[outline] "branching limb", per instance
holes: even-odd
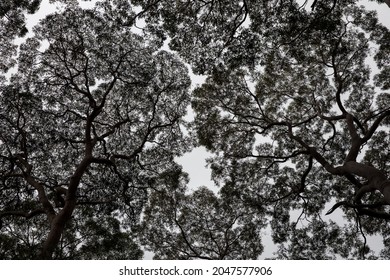
[[[211,258],[203,256],[197,252],[198,251],[194,248],[193,247],[190,241],[188,240],[187,235],[185,231],[178,220],[177,213],[177,209],[175,209],[174,214],[174,220],[175,224],[179,227],[181,235],[183,238],[186,244],[190,250],[191,251],[194,253],[197,258],[204,259],[208,259],[210,260]]]
[[[382,201],[376,203],[370,204],[357,204],[346,201],[342,201],[337,203],[329,210],[327,212],[325,215],[328,215],[332,213],[338,208],[342,206],[349,208],[357,209],[360,214],[363,214],[371,216],[374,215],[381,215],[385,214],[388,218],[386,219],[390,219],[390,214],[373,210],[374,209],[388,204],[386,202]]]

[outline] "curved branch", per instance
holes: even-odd
[[[345,162],[352,161],[356,161],[356,159],[359,153],[361,147],[364,142],[363,142],[361,138],[358,134],[356,128],[354,124],[354,118],[351,114],[347,114],[346,116],[346,120],[348,128],[351,138],[351,147],[347,156]]]
[[[386,214],[390,220],[390,214],[389,214],[382,212],[372,210],[372,208],[377,208],[388,204],[383,201],[371,204],[359,204],[351,203],[347,201],[342,201],[337,203],[330,209],[329,209],[325,215],[328,215],[332,213],[338,208],[341,206],[345,206],[344,207],[357,209],[359,213],[362,212],[362,213],[368,215],[370,212],[370,214],[374,214],[374,212],[381,215]],[[371,211],[366,211],[369,210]]]
[[[390,116],[390,109],[388,109],[382,113],[375,121],[367,132],[365,136],[364,136],[362,140],[365,142],[367,142],[373,135],[381,123],[386,117]]]
[[[313,166],[313,157],[311,154],[309,157],[309,163],[307,168],[303,174],[301,178],[301,183],[298,190],[297,189],[298,193],[299,193],[303,192],[305,187],[305,182],[307,177],[311,170]]]

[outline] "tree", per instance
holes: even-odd
[[[334,258],[365,258],[369,252],[365,235],[380,234],[388,244],[390,191],[389,166],[389,66],[389,30],[378,22],[375,13],[356,5],[356,1],[317,1],[311,8],[293,1],[184,1],[167,2],[157,0],[153,13],[146,15],[146,21],[152,26],[151,30],[161,30],[171,37],[170,46],[191,64],[195,73],[208,75],[207,82],[193,92],[193,108],[196,114],[193,130],[200,143],[216,155],[210,161],[214,180],[223,188],[234,186],[233,195],[253,205],[266,205],[266,212],[271,219],[274,242],[281,245],[278,257],[311,258]],[[345,226],[321,220],[323,210],[330,214],[337,209],[343,209]],[[316,246],[300,251],[297,245],[310,244],[311,238],[322,235],[325,239],[325,249]],[[355,252],[335,243],[334,231],[345,238],[345,244],[358,248]],[[293,210],[301,212],[294,223],[291,214]],[[378,70],[375,76],[371,71],[375,66]],[[288,247],[288,254],[282,249]],[[141,4],[149,1],[137,1]]]
[[[108,1],[91,10],[83,10],[72,4],[62,12],[47,16],[34,30],[35,35],[20,46],[20,53],[17,59],[18,71],[7,82],[3,79],[0,89],[0,125],[1,129],[0,142],[0,218],[2,225],[0,232],[3,244],[11,240],[15,246],[21,246],[23,251],[16,251],[16,256],[23,258],[98,258],[113,257],[115,250],[121,254],[117,256],[138,258],[142,255],[137,245],[133,244],[130,229],[137,222],[150,187],[158,189],[160,185],[159,174],[177,171],[177,165],[172,159],[188,149],[188,142],[181,132],[182,120],[189,101],[188,89],[190,82],[186,67],[170,53],[159,50],[159,41],[150,37],[144,38],[131,32],[131,28],[121,23],[121,15],[111,11],[112,7]],[[27,252],[33,247],[40,252],[33,256]],[[136,14],[127,9],[126,18],[130,18]],[[108,247],[114,251],[107,252]]]
[[[367,11],[354,0],[341,1],[329,0],[306,2],[289,0],[275,1],[128,0],[102,1],[93,10],[81,10],[75,0],[61,0],[69,5],[63,11],[46,17],[34,30],[34,35],[27,39],[14,60],[15,48],[8,37],[2,47],[3,71],[16,64],[19,70],[10,78],[0,77],[0,242],[3,258],[141,258],[140,243],[154,251],[156,258],[193,258],[220,259],[257,258],[262,251],[260,232],[267,225],[271,227],[273,240],[279,246],[275,257],[290,259],[389,258],[390,227],[389,131],[390,97],[389,30],[378,22],[375,13]],[[173,159],[189,149],[193,142],[206,147],[214,155],[209,160],[213,178],[220,190],[218,195],[203,187],[191,193],[186,188],[186,176]],[[190,101],[187,69],[176,54],[189,64],[195,73],[208,76],[206,82],[192,92],[192,106],[196,114],[194,122],[188,127],[182,118]],[[380,252],[373,252],[367,244],[367,235],[381,235],[385,248]],[[175,54],[159,49],[167,39]],[[25,11],[22,4],[6,11]],[[144,37],[133,33],[134,28],[142,29]],[[330,220],[340,217],[335,213],[343,213],[343,222]],[[145,26],[136,25],[138,19],[145,19]],[[15,28],[11,37],[19,36]]]
[[[201,187],[190,194],[186,194],[185,184],[187,183],[179,172],[174,176],[166,176],[167,188],[163,191],[153,193],[145,210],[139,234],[142,244],[149,250],[155,253],[154,259],[257,259],[263,250],[261,239],[261,231],[265,225],[261,215],[242,207],[233,201],[225,200],[216,196],[212,191],[205,187]]]

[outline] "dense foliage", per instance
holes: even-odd
[[[34,30],[34,36],[28,39],[20,47],[17,73],[1,85],[1,112],[0,116],[1,138],[1,208],[2,232],[6,241],[21,221],[16,216],[23,217],[37,223],[26,239],[16,236],[29,246],[43,246],[41,257],[51,257],[60,242],[70,242],[62,231],[66,226],[72,234],[72,244],[64,247],[58,256],[78,257],[91,255],[83,250],[85,244],[99,242],[100,237],[113,242],[113,250],[127,239],[131,249],[131,238],[126,235],[116,236],[137,221],[150,186],[158,188],[159,174],[177,169],[172,157],[182,154],[186,147],[181,130],[181,118],[185,113],[189,100],[188,89],[190,82],[186,67],[170,53],[158,50],[158,42],[135,34],[128,28],[117,23],[107,4],[94,10],[85,10],[75,7],[70,7],[60,13],[47,16]],[[103,246],[98,246],[99,252],[94,252],[91,256],[109,252],[106,257],[113,255]],[[133,16],[130,10],[127,16]],[[140,253],[130,253],[136,256]]]
[[[389,130],[390,100],[390,31],[378,21],[375,11],[369,11],[356,0],[281,1],[125,0],[99,1],[93,9],[80,9],[77,1],[63,1],[64,8],[42,20],[20,47],[17,56],[13,38],[26,33],[12,27],[7,17],[12,13],[34,12],[41,1],[19,1],[19,5],[1,7],[1,26],[10,33],[0,39],[3,73],[0,82],[0,221],[0,244],[3,258],[141,258],[141,244],[161,259],[256,259],[263,251],[262,234],[267,226],[278,249],[274,257],[289,259],[389,258],[390,228]],[[189,193],[186,187],[187,176],[174,160],[195,145],[205,146],[212,155],[209,161],[218,194],[204,187]],[[183,59],[196,74],[206,75],[206,81],[191,92],[195,120],[188,125],[183,119],[190,101],[190,79]],[[368,235],[383,238],[384,249],[373,251],[367,244]],[[11,75],[6,71],[15,64],[17,71]],[[160,50],[166,41],[172,51]]]
[[[155,253],[154,259],[256,259],[263,251],[261,240],[261,230],[266,226],[262,216],[252,209],[245,208],[235,200],[219,198],[210,190],[205,187],[201,187],[190,194],[186,194],[185,181],[178,172],[175,176],[170,175],[165,178],[167,188],[163,191],[153,193],[145,210],[140,232],[141,242],[149,250]]]

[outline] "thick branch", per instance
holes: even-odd
[[[344,163],[343,169],[348,173],[357,175],[357,176],[365,178],[369,182],[357,192],[358,200],[365,193],[370,192],[376,190],[380,191],[383,195],[386,203],[390,204],[390,182],[387,178],[386,175],[376,168],[374,167],[352,161]]]
[[[293,134],[291,125],[289,125],[289,137],[299,143],[301,146],[305,148],[310,155],[318,162],[330,173],[334,175],[345,175],[345,172],[339,167],[335,167],[328,162],[317,150],[315,147],[312,147],[305,142],[302,138]]]
[[[0,212],[0,219],[4,217],[11,216],[16,216],[23,217],[27,219],[29,219],[41,214],[45,214],[45,210],[42,208],[38,209],[36,209],[30,212],[18,211],[8,211]]]
[[[27,182],[28,183],[37,190],[39,200],[42,205],[44,210],[48,217],[49,221],[52,221],[55,217],[56,213],[53,206],[50,202],[47,196],[44,188],[42,184],[36,181],[31,175],[24,172],[23,172],[24,177]]]
[[[390,109],[389,109],[385,111],[375,120],[375,121],[367,132],[363,139],[364,142],[367,142],[373,135],[378,128],[381,123],[386,117],[390,116]]]
[[[337,203],[325,214],[327,215],[331,214],[333,212],[338,208],[341,206],[345,206],[345,207],[357,209],[359,215],[368,215],[368,216],[390,220],[390,214],[380,211],[374,210],[374,208],[377,208],[382,206],[386,204],[387,203],[381,202],[380,202],[372,204],[354,204],[346,201],[342,201]]]
[[[43,245],[41,256],[44,259],[50,259],[54,250],[58,243],[60,239],[66,224],[71,217],[76,206],[77,201],[76,196],[77,189],[80,183],[81,179],[91,162],[91,156],[85,156],[76,169],[72,176],[71,176],[66,195],[64,207],[62,209],[54,218],[51,222],[51,226],[49,234]]]
[[[357,132],[356,128],[354,124],[353,116],[349,114],[347,114],[346,119],[348,128],[351,138],[351,147],[345,161],[347,162],[352,161],[356,161],[356,159],[363,143],[362,139],[360,137]]]

